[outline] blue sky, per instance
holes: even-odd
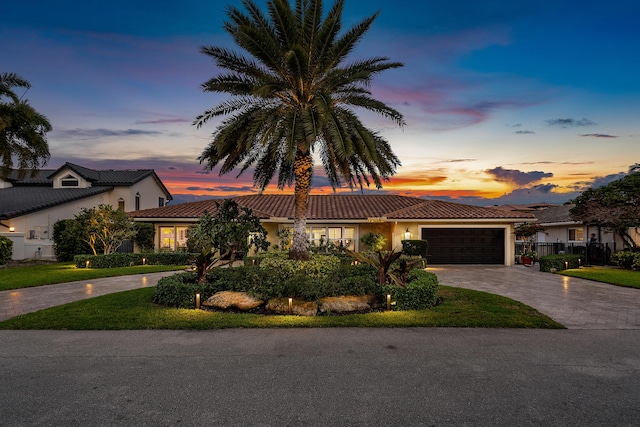
[[[381,13],[352,59],[383,55],[406,66],[383,74],[372,84],[374,95],[403,112],[408,125],[402,130],[378,117],[362,115],[366,123],[386,136],[402,162],[397,174],[381,191],[483,205],[543,202],[562,203],[576,196],[581,190],[622,177],[630,165],[640,161],[640,24],[640,2],[621,0],[607,1],[418,1],[346,0],[345,28],[377,11]],[[239,0],[189,1],[114,1],[108,2],[43,1],[6,3],[0,16],[1,72],[16,72],[33,83],[25,97],[51,120],[54,130],[48,136],[52,157],[47,166],[55,168],[67,161],[98,168],[154,168],[177,198],[216,197],[254,192],[250,176],[205,174],[197,160],[216,124],[197,129],[190,124],[197,115],[224,99],[221,95],[203,93],[199,85],[220,71],[199,51],[200,45],[233,45],[222,29],[225,5],[241,5]],[[316,171],[315,192],[330,192],[320,170]]]

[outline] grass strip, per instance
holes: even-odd
[[[426,327],[541,328],[556,329],[565,327],[530,307],[505,297],[467,289],[441,286],[439,293],[442,303],[430,310],[394,312],[379,312],[364,314],[307,317],[295,316],[268,316],[256,314],[244,314],[213,312],[202,310],[169,308],[153,304],[151,300],[155,292],[155,287],[144,288],[96,297],[19,316],[0,323],[0,329],[106,330],[174,329],[197,330],[236,328],[308,328],[341,327]]]
[[[168,271],[183,270],[186,266],[175,266],[153,265],[123,267],[99,269],[76,268],[74,263],[55,263],[0,269],[0,291],[60,283],[111,277],[126,275],[141,274]]]
[[[616,268],[604,267],[585,267],[578,269],[570,269],[557,272],[560,274],[567,276],[586,279],[601,282],[607,283],[619,286],[635,288],[640,289],[640,272]]]

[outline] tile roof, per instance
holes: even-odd
[[[155,180],[165,193],[168,200],[173,198],[153,169],[129,170],[93,170],[71,163],[67,163],[56,170],[50,169],[41,169],[34,173],[28,172],[22,178],[17,170],[11,170],[6,180],[14,186],[0,190],[0,219],[7,219],[90,196],[112,190],[114,186],[131,186],[150,176]],[[66,168],[68,168],[92,183],[90,188],[53,188],[53,177]]]
[[[540,224],[567,223],[574,223],[576,222],[570,218],[569,210],[575,205],[571,204],[564,205],[553,207],[543,210],[534,213]]]
[[[103,193],[114,189],[108,186],[84,188],[54,189],[47,187],[18,186],[0,190],[0,220],[9,219],[72,201]]]
[[[389,220],[432,219],[530,219],[534,217],[529,214],[474,206],[395,195],[310,195],[307,216],[307,220],[366,220],[372,218],[385,218]],[[249,195],[232,198],[241,206],[251,208],[255,214],[262,219],[277,218],[294,219],[294,195]],[[213,199],[132,212],[128,213],[135,218],[164,218],[168,219],[197,218],[206,210],[211,214],[216,214],[215,204],[221,201]]]

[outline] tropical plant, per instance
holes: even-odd
[[[28,90],[31,86],[28,81],[14,73],[0,73],[0,158],[2,163],[0,177],[6,177],[14,165],[14,159],[22,177],[27,169],[36,170],[47,162],[50,156],[46,137],[46,133],[52,130],[52,126],[46,117],[35,110],[27,100],[23,100],[15,93],[14,88],[22,88]]]
[[[210,171],[220,163],[219,175],[226,174],[240,166],[240,174],[253,167],[253,183],[263,191],[277,172],[278,188],[294,185],[295,206],[293,240],[290,257],[294,259],[308,259],[306,228],[306,214],[314,166],[313,153],[318,154],[331,185],[335,188],[343,184],[353,187],[373,184],[377,187],[395,173],[400,161],[382,136],[364,126],[352,109],[359,108],[374,112],[404,126],[403,117],[399,112],[372,97],[369,88],[374,76],[386,70],[401,67],[401,63],[391,62],[384,56],[345,63],[346,59],[374,22],[376,13],[341,34],[344,0],[336,0],[324,18],[323,0],[295,0],[294,6],[287,0],[266,0],[266,15],[252,0],[243,0],[245,12],[233,6],[228,7],[224,29],[247,55],[219,46],[202,47],[201,52],[213,58],[219,69],[226,70],[201,85],[205,92],[228,93],[232,97],[195,118],[194,124],[199,128],[213,118],[227,116],[215,130],[211,142],[198,159]]]
[[[587,189],[572,202],[576,205],[570,211],[570,215],[573,220],[582,222],[587,225],[598,226],[612,230],[620,236],[626,246],[633,249],[638,246],[629,233],[629,228],[640,227],[640,172],[634,172],[634,166],[632,166],[628,175],[621,179],[612,182],[602,187]]]
[[[80,213],[76,215],[76,219],[80,224],[80,238],[89,245],[94,255],[100,250],[105,254],[114,253],[124,240],[135,237],[135,232],[133,220],[124,212],[118,209],[114,209],[111,205],[101,204],[96,208],[83,208]]]
[[[400,287],[404,287],[405,284],[399,276],[392,271],[392,265],[402,256],[402,252],[395,252],[395,250],[387,251],[378,251],[374,253],[363,254],[345,249],[345,252],[360,262],[367,264],[373,267],[377,270],[377,282],[381,285],[392,283]]]
[[[360,238],[360,243],[367,247],[371,251],[375,252],[377,251],[381,251],[384,247],[386,243],[386,237],[381,233],[369,232],[365,234]]]
[[[54,251],[57,261],[62,262],[66,262],[74,260],[74,256],[82,254],[87,254],[92,251],[85,240],[81,239],[82,233],[82,227],[79,221],[75,219],[63,219],[54,223],[53,230]]]

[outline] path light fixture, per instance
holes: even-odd
[[[85,267],[85,268],[89,268],[90,264],[90,260],[86,260]]]
[[[387,311],[390,311],[391,309],[391,295],[389,294],[386,295],[387,307]]]
[[[568,261],[565,261],[565,269],[568,269],[568,263],[569,265]]]
[[[291,298],[288,298],[289,311],[289,315],[292,315],[293,313],[293,298],[289,297]]]
[[[201,299],[201,295],[200,291],[196,291],[195,294],[195,306],[196,310],[199,310],[200,308]]]

